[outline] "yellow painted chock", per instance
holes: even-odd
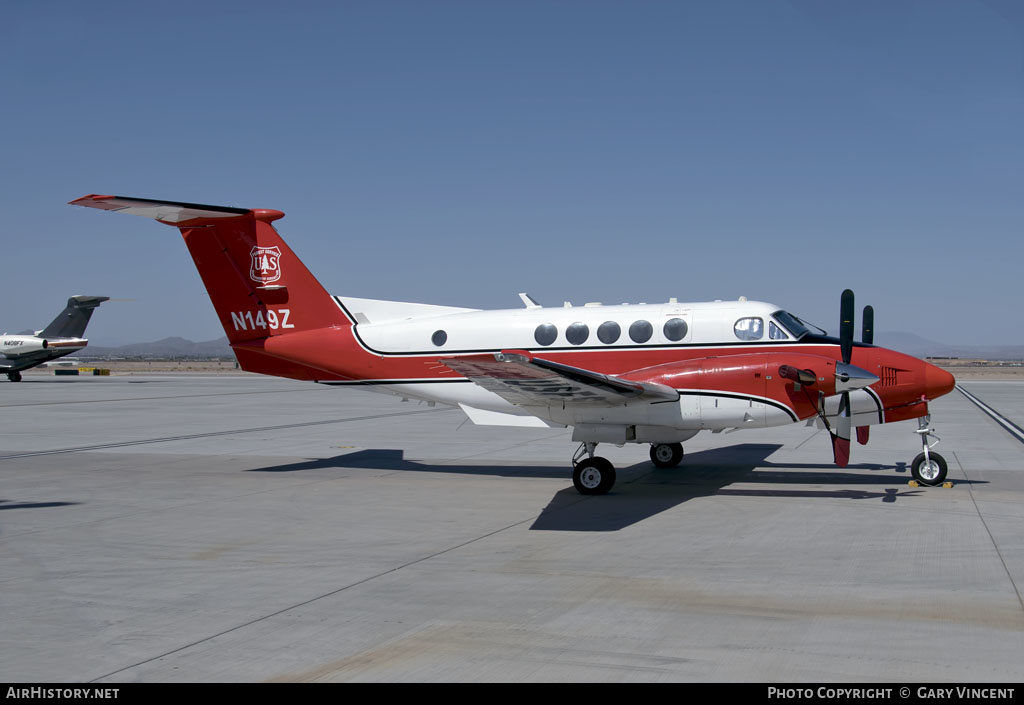
[[[922,486],[915,480],[909,480],[907,484],[912,488],[916,488]],[[953,487],[953,483],[950,481],[944,481],[941,486],[948,489]]]

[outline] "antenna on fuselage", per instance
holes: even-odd
[[[542,308],[542,306],[537,302],[528,294],[524,292],[520,292],[518,295],[521,299],[527,309]]]

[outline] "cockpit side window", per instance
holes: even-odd
[[[759,340],[763,337],[764,322],[760,317],[746,317],[737,320],[734,326],[734,332],[737,338],[744,341]]]
[[[784,331],[773,321],[769,321],[769,338],[773,340],[785,340],[789,338]]]
[[[785,330],[795,338],[798,339],[810,331],[796,316],[788,312],[779,310],[772,314],[773,316]]]

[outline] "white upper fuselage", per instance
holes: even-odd
[[[477,351],[511,350],[558,351],[670,347],[681,346],[759,344],[794,341],[796,337],[772,317],[779,307],[768,303],[751,301],[605,305],[595,304],[567,307],[542,307],[494,310],[450,309],[443,307],[424,307],[420,310],[409,310],[406,316],[398,307],[385,311],[373,311],[374,302],[339,296],[340,301],[358,319],[357,330],[361,342],[372,352],[387,354],[456,354]],[[742,338],[736,333],[736,324],[743,319],[755,319],[746,325]],[[598,335],[605,323],[611,323],[604,330],[605,340]],[[540,326],[552,326],[539,332]]]
[[[770,345],[803,348],[798,338],[807,330],[773,304],[746,300],[677,303],[533,307],[499,310],[476,310],[341,297],[335,299],[356,323],[352,332],[364,350],[387,359],[424,358],[428,364],[440,357],[489,352],[525,350],[541,358],[547,353],[560,362],[610,374],[622,374],[654,364],[652,353],[663,361],[737,353],[746,347],[763,349]],[[795,417],[779,405],[748,396],[737,400],[735,393],[718,397],[705,390],[700,397],[684,395],[676,405],[644,405],[639,412],[632,404],[596,412],[592,409],[526,408],[514,405],[469,380],[441,379],[423,367],[400,380],[384,372],[380,378],[352,381],[404,396],[461,406],[472,415],[473,409],[498,412],[508,419],[523,415],[539,415],[549,422],[573,425],[585,423],[621,424],[629,423],[689,429],[779,425],[793,422]],[[877,404],[864,393],[854,393],[854,413],[877,413]],[[806,347],[821,347],[820,341]]]

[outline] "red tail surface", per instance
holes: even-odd
[[[352,349],[352,337],[347,330],[352,324],[332,298],[270,224],[285,215],[278,210],[253,210],[112,196],[91,195],[75,200],[72,204],[145,216],[179,228],[241,367],[251,371],[303,379],[346,379],[338,368],[339,354]]]
[[[284,215],[276,211],[251,211],[246,215],[208,225],[181,228],[182,234],[230,342],[234,344],[274,336],[335,326],[348,326],[349,322],[337,305],[272,226],[271,222]]]

